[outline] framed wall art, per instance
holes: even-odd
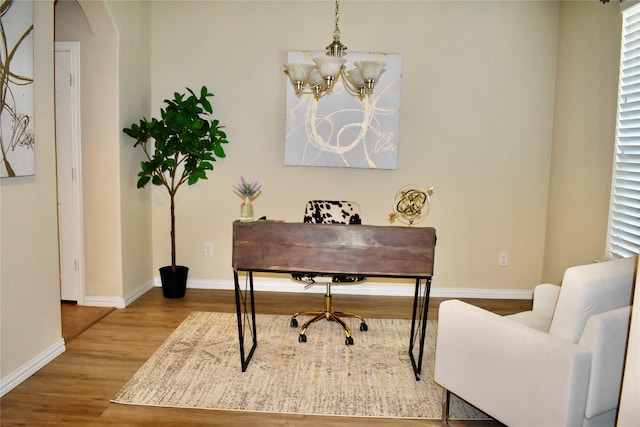
[[[381,169],[396,169],[397,165],[402,67],[401,55],[391,54],[350,53],[346,55],[347,61],[346,68],[353,68],[353,62],[367,60],[385,60],[385,70],[381,75],[372,94],[361,99],[347,92],[342,81],[343,77],[339,78],[330,92],[316,100],[313,94],[302,94],[297,96],[292,85],[287,79],[286,108],[285,165],[337,167]],[[312,57],[324,55],[324,52],[294,51],[288,53],[288,63],[313,63]]]
[[[1,2],[0,25],[1,58],[2,64],[0,79],[0,144],[1,150],[0,177],[10,177],[30,175],[35,174],[34,158],[33,102],[33,0]]]

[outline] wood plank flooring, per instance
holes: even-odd
[[[174,300],[164,299],[160,289],[154,288],[126,308],[113,311],[67,344],[67,351],[2,398],[0,402],[0,425],[5,426],[41,426],[54,425],[77,426],[106,425],[144,425],[271,426],[314,426],[319,424],[332,427],[360,425],[375,426],[439,426],[439,420],[372,419],[252,413],[244,412],[142,407],[111,404],[110,400],[191,311],[235,312],[235,299],[232,291],[222,291],[189,289],[185,298]],[[340,295],[334,301],[337,309],[347,309],[367,317],[392,318],[411,318],[412,298]],[[315,309],[322,306],[322,295],[309,293],[272,293],[256,292],[256,312],[271,314],[287,314],[299,309]],[[470,300],[475,304],[501,314],[505,314],[530,309],[531,300]],[[501,426],[496,421],[483,422],[460,422],[454,424],[468,426]],[[431,298],[429,318],[435,318],[440,299]]]
[[[62,335],[65,343],[68,343],[107,315],[116,309],[112,307],[102,307],[80,306],[73,303],[61,303]]]

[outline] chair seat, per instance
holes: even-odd
[[[353,284],[362,282],[366,280],[366,277],[362,275],[325,275],[318,273],[292,273],[292,280],[311,285],[318,283],[323,284],[328,281],[334,284]]]
[[[526,311],[528,312],[523,312],[505,316],[505,317],[517,322],[525,326],[544,332],[548,332],[551,324],[552,317],[533,311]]]

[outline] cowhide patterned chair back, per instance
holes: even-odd
[[[304,222],[309,223],[336,224],[361,224],[360,211],[359,203],[347,201],[336,201],[312,200],[307,203],[305,211]]]
[[[368,331],[368,326],[364,318],[354,313],[334,311],[332,304],[331,284],[356,284],[365,281],[366,277],[358,275],[338,275],[324,276],[320,274],[292,274],[293,281],[306,284],[305,289],[316,284],[324,284],[326,288],[324,299],[324,309],[319,311],[304,311],[295,313],[291,319],[291,327],[298,327],[297,316],[313,316],[303,324],[299,332],[299,342],[307,342],[306,331],[310,325],[323,319],[335,322],[341,326],[345,334],[345,343],[350,346],[354,343],[349,325],[341,318],[355,318],[360,320],[360,331]],[[304,218],[304,223],[341,224],[361,224],[360,207],[357,202],[347,201],[312,200],[307,203]]]

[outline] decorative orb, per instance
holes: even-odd
[[[389,222],[392,223],[397,219],[401,222],[410,226],[421,222],[427,217],[430,207],[430,197],[433,193],[435,187],[430,187],[426,190],[422,187],[414,185],[407,185],[400,188],[396,193],[393,199],[393,211],[389,216]]]

